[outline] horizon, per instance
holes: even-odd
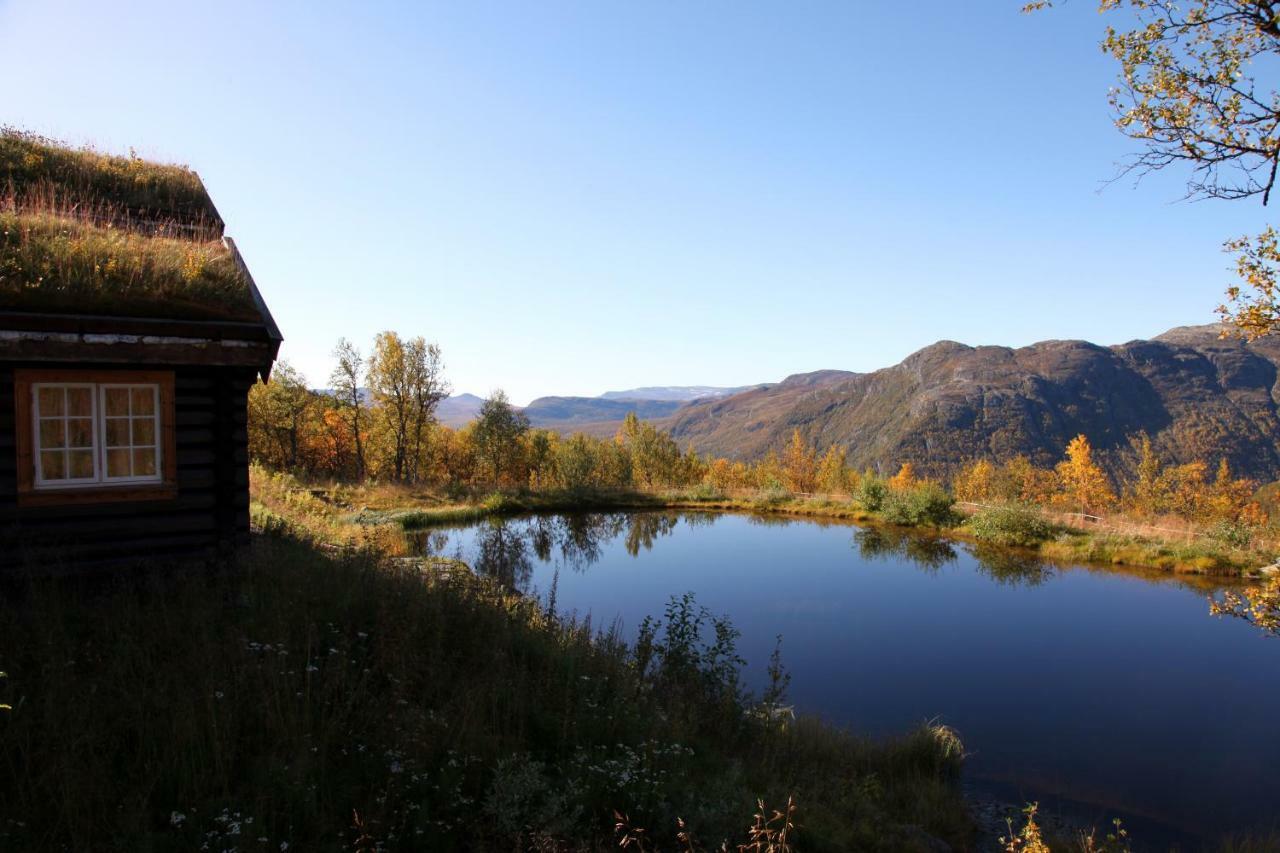
[[[855,12],[833,3],[780,12],[714,5],[605,10],[565,2],[531,11],[493,6],[406,8],[374,3],[361,12],[235,3],[216,18],[154,2],[122,15],[83,1],[58,6],[13,0],[0,4],[0,49],[42,81],[11,93],[4,122],[70,142],[189,164],[201,173],[285,334],[283,354],[315,387],[327,384],[333,345],[344,335],[366,352],[374,333],[386,329],[439,342],[453,393],[487,394],[500,387],[516,402],[654,385],[749,386],[826,368],[871,373],[941,339],[1016,347],[1054,338],[1111,345],[1209,321],[1232,275],[1221,240],[1257,229],[1254,206],[1172,204],[1182,193],[1181,175],[1153,175],[1132,190],[1128,179],[1099,190],[1133,145],[1115,133],[1105,99],[1115,68],[1095,45],[1105,23],[1090,9],[1068,7],[1048,16],[1021,16],[1016,2],[976,10],[947,8],[908,24],[887,5]],[[149,86],[119,88],[108,98],[83,82],[104,67]]]

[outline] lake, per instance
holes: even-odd
[[[788,698],[800,712],[813,713],[866,734],[891,736],[934,718],[957,729],[969,751],[965,782],[979,795],[1016,801],[1039,800],[1060,811],[1102,822],[1119,813],[1146,840],[1194,840],[1248,827],[1275,826],[1280,776],[1280,642],[1242,621],[1210,616],[1207,599],[1213,587],[1168,576],[1046,566],[1026,557],[856,526],[735,514],[628,512],[519,517],[415,534],[420,552],[455,557],[521,591],[554,601],[557,612],[591,616],[597,626],[618,621],[629,638],[645,615],[660,616],[669,598],[692,590],[700,604],[738,627],[748,683],[759,689],[776,635],[782,635],[783,661],[793,676]]]

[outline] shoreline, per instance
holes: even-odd
[[[1082,565],[1102,569],[1133,569],[1164,574],[1247,581],[1264,578],[1266,563],[1246,552],[1235,553],[1147,537],[1061,527],[1054,537],[1033,545],[1010,545],[981,540],[961,522],[951,527],[931,524],[897,525],[854,504],[801,498],[769,500],[720,497],[700,498],[680,493],[595,493],[574,494],[495,494],[481,501],[433,507],[401,507],[377,511],[361,510],[352,520],[358,524],[393,524],[407,532],[524,513],[647,510],[677,510],[744,513],[850,523],[867,528],[929,536],[976,546],[1016,557],[1032,557],[1056,566]]]

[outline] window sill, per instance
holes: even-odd
[[[19,507],[59,506],[138,501],[171,500],[178,496],[178,488],[176,484],[161,483],[150,485],[101,486],[23,491],[18,494],[17,500]]]

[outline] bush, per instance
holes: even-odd
[[[887,486],[883,480],[874,476],[866,476],[861,481],[854,496],[864,509],[871,512],[876,512],[881,509],[889,491]]]
[[[1215,525],[1208,531],[1208,537],[1215,543],[1234,549],[1247,549],[1253,540],[1254,528],[1247,524],[1235,521],[1222,520]]]
[[[1053,526],[1033,508],[1020,505],[1009,505],[982,509],[968,520],[968,524],[975,538],[981,541],[1000,545],[1032,547],[1052,537],[1055,533]]]
[[[905,490],[889,490],[881,505],[881,512],[884,519],[890,523],[906,526],[928,525],[933,526],[949,526],[955,521],[955,515],[953,510],[954,500],[942,487],[932,483],[924,483]]]

